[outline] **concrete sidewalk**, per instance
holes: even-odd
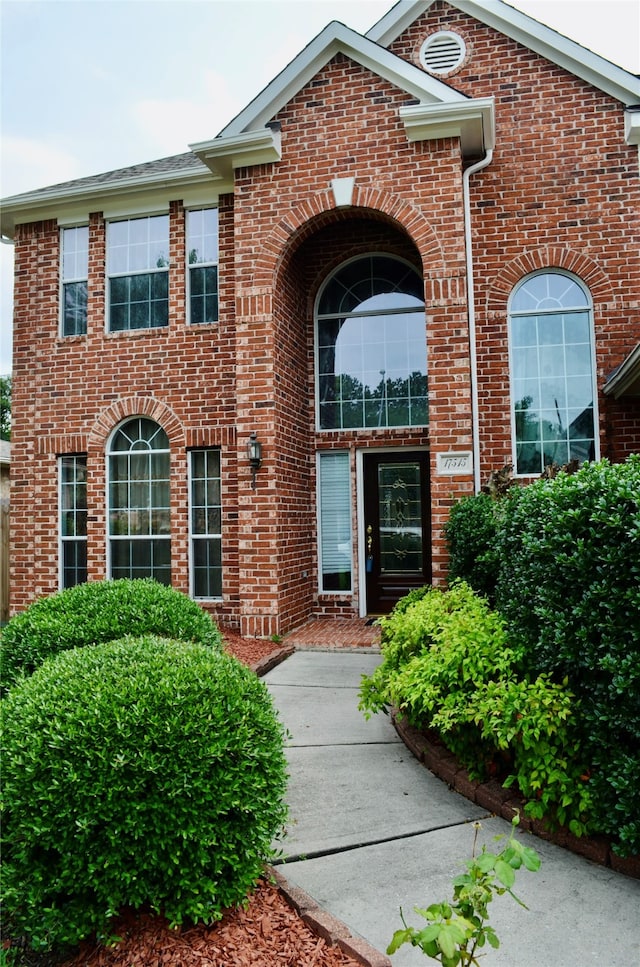
[[[379,654],[313,651],[297,652],[263,677],[291,737],[288,746],[290,823],[284,845],[285,863],[279,867],[289,884],[304,890],[325,910],[382,952],[400,926],[399,907],[411,925],[424,925],[412,908],[452,898],[451,879],[461,871],[472,850],[475,819],[482,822],[481,840],[491,844],[496,833],[509,834],[510,825],[460,796],[416,761],[398,737],[388,717],[379,714],[367,722],[357,708],[361,674],[370,674],[380,661]],[[491,923],[502,943],[498,951],[487,948],[486,963],[492,967],[640,967],[640,881],[592,863],[547,842],[522,834],[541,856],[542,867],[537,873],[519,872],[514,891],[530,908],[524,911],[509,895],[497,898],[491,905]],[[425,966],[431,962],[419,949],[404,946],[390,959],[395,967]]]

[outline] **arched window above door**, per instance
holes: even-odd
[[[425,322],[422,279],[414,267],[401,259],[386,255],[370,254],[346,262],[334,272],[321,289],[316,308],[316,377],[318,426],[322,430],[354,428],[421,426],[428,422]]]
[[[573,276],[559,270],[539,272],[527,277],[512,292],[509,309],[509,323],[511,366],[512,415],[516,473],[524,475],[542,473],[545,467],[554,463],[561,466],[573,460],[581,462],[597,458],[593,329],[591,296],[587,288]]]

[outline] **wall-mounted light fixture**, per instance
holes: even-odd
[[[254,430],[250,435],[247,447],[247,456],[252,472],[252,489],[256,488],[256,474],[262,463],[262,444],[257,438],[257,434]]]

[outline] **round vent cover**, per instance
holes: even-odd
[[[420,51],[420,60],[424,67],[431,73],[442,74],[448,73],[461,64],[464,59],[466,51],[465,44],[461,37],[454,33],[446,31],[442,31],[432,35],[425,40]]]

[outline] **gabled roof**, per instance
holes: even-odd
[[[628,106],[640,103],[640,79],[634,75],[501,0],[447,0],[448,5],[453,7],[500,32],[584,80]],[[401,0],[367,32],[366,37],[386,47],[392,43],[406,28],[429,9],[436,0]],[[576,3],[576,15],[580,16],[579,8]]]
[[[310,42],[271,83],[212,140],[191,145],[192,150],[217,174],[225,178],[233,168],[243,165],[277,161],[281,158],[279,131],[268,127],[268,123],[318,72],[340,53],[407,93],[407,105],[400,110],[400,118],[404,125],[409,140],[457,136],[461,138],[463,154],[476,157],[487,147],[493,147],[494,133],[493,99],[474,100],[339,22],[333,21]]]

